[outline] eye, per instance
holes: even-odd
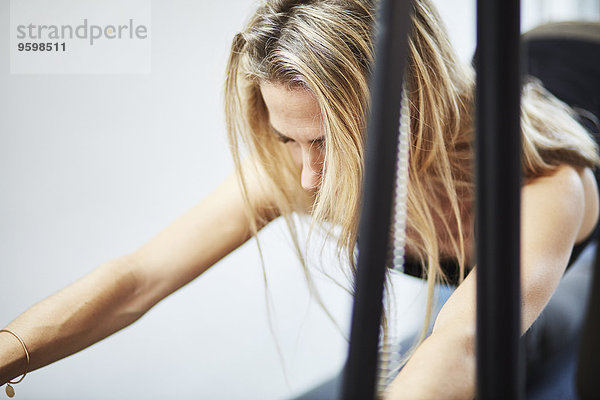
[[[326,150],[325,149],[325,145],[326,143],[324,138],[321,138],[316,140],[311,143],[312,148],[322,151]]]
[[[286,143],[294,142],[294,140],[287,137],[281,135],[277,135],[278,140],[283,143],[285,144]]]
[[[294,142],[294,140],[284,135],[271,126],[271,130],[272,132],[276,137],[279,141],[285,144],[287,143]]]

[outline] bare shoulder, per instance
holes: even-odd
[[[578,169],[572,166],[565,164],[563,164],[555,168],[555,170],[548,174],[530,179],[525,182],[525,188],[532,187],[545,187],[550,188],[552,187],[556,190],[579,190],[582,183],[582,176],[585,170],[583,169]]]
[[[539,212],[550,216],[555,215],[564,221],[569,220],[570,224],[576,225],[576,243],[586,238],[592,231],[597,223],[599,211],[598,189],[593,172],[588,168],[576,168],[569,165],[563,164],[550,174],[528,180],[523,187],[523,196],[524,206],[529,205],[528,209],[537,208]]]

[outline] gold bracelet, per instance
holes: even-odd
[[[14,332],[8,329],[2,329],[0,332],[6,332],[11,334],[18,339],[22,346],[25,352],[27,364],[26,365],[25,371],[22,375],[19,380],[13,381],[7,381],[6,392],[7,396],[11,398],[15,395],[14,389],[11,385],[19,383],[23,380],[28,372],[30,364],[30,356],[25,344],[23,340]]]

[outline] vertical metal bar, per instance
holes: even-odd
[[[520,345],[520,190],[521,184],[520,95],[521,91],[520,72],[520,0],[478,0],[477,17],[478,52],[477,56],[476,125],[477,248],[477,395],[479,400],[500,399],[523,399],[524,393]]]
[[[591,293],[588,302],[585,325],[581,335],[581,339],[576,377],[576,386],[579,399],[586,400],[597,399],[600,394],[600,381],[598,378],[598,372],[600,369],[600,244],[597,240],[593,276],[591,284]]]
[[[398,139],[399,118],[401,99],[401,91],[406,59],[411,7],[411,0],[383,0],[379,5],[377,16],[374,72],[371,83],[371,109],[368,121],[362,206],[359,228],[360,243],[348,360],[346,365],[341,393],[342,399],[355,399],[366,400],[375,398],[376,390],[378,347],[382,308],[382,299],[389,240],[389,233]]]

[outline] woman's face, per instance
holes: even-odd
[[[301,185],[306,190],[317,191],[320,185],[322,176],[325,150],[325,139],[322,127],[322,120],[320,111],[317,101],[309,91],[304,89],[289,89],[280,84],[262,83],[260,89],[269,114],[269,121],[274,135],[288,146],[295,162],[301,170]]]

